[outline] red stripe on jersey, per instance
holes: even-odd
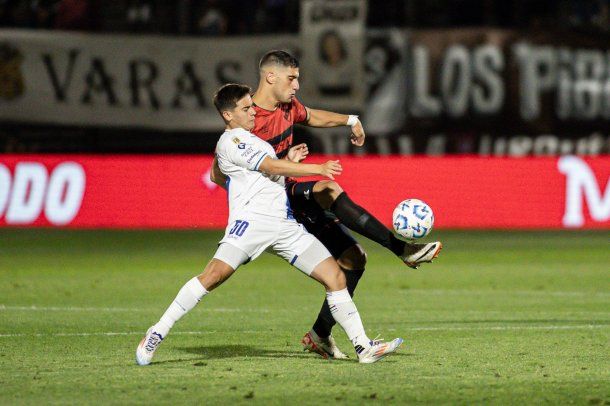
[[[270,143],[274,148],[277,155],[281,154],[285,155],[287,150],[293,143],[293,124],[303,122],[307,119],[307,113],[304,105],[294,97],[291,102],[280,104],[274,111],[266,110],[254,104],[254,108],[256,112],[255,121],[255,125],[251,132],[260,138]]]

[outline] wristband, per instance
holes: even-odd
[[[348,116],[347,125],[351,127],[352,127],[358,123],[359,122],[358,115],[350,115]]]

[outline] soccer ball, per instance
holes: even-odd
[[[393,225],[394,229],[399,235],[408,239],[418,239],[427,236],[432,230],[434,222],[434,215],[431,208],[424,202],[418,199],[407,199],[398,204],[393,213]]]

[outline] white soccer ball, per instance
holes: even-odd
[[[398,204],[393,213],[393,225],[394,229],[399,235],[408,239],[418,239],[427,236],[432,230],[434,222],[434,215],[431,208],[424,202],[418,199],[407,199]]]

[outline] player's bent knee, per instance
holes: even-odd
[[[327,194],[336,199],[343,191],[342,187],[337,183],[334,181],[326,181],[325,189],[326,193]]]
[[[344,251],[341,255],[337,260],[337,261],[342,268],[346,270],[364,270],[367,262],[367,255],[363,248],[358,244],[356,244]]]
[[[343,191],[340,185],[334,181],[320,181],[315,184],[313,188],[314,196],[316,200],[322,208],[328,209],[334,201]]]
[[[342,187],[337,183],[334,181],[328,181],[326,186],[327,192],[329,195],[336,199],[343,191]]]

